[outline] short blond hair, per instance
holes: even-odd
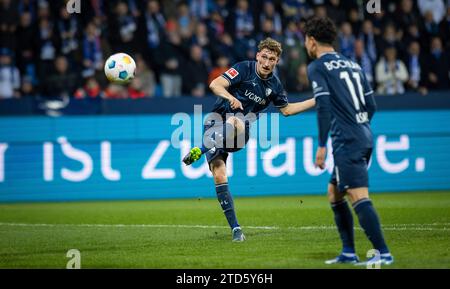
[[[280,57],[282,53],[282,48],[281,43],[269,37],[260,42],[258,46],[258,52],[260,52],[264,49],[267,49],[276,53],[277,56]]]

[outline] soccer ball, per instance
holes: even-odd
[[[133,58],[127,54],[123,53],[112,54],[105,62],[104,71],[106,76],[109,81],[114,83],[121,84],[126,84],[130,82],[134,78],[135,74],[136,66],[135,62]]]

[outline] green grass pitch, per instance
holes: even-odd
[[[325,196],[290,196],[280,197],[235,198],[238,218],[248,240],[242,243],[232,243],[230,231],[216,199],[200,199],[147,201],[79,202],[15,204],[0,204],[0,268],[65,268],[68,261],[66,254],[69,249],[78,249],[81,253],[81,268],[331,268],[354,268],[350,265],[325,266],[324,260],[335,256],[341,250],[337,231],[334,227],[333,216]],[[385,236],[396,261],[390,268],[450,268],[450,192],[417,192],[418,193],[375,194],[371,196],[382,221]],[[355,218],[357,254],[363,258],[371,247]]]

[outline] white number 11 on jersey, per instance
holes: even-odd
[[[357,111],[360,111],[360,105],[355,89],[353,82],[351,81],[349,73],[346,71],[342,71],[340,74],[340,79],[344,79],[346,83],[353,100],[355,107]],[[362,104],[365,105],[365,101],[364,97],[363,88],[361,82],[361,78],[359,72],[355,72],[351,74],[356,81],[358,89],[359,99],[360,99]]]

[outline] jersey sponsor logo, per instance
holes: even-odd
[[[266,100],[263,98],[258,96],[252,92],[247,90],[245,92],[245,96],[252,100],[261,105],[265,105],[266,104]]]
[[[225,72],[225,73],[230,79],[234,79],[238,74],[239,76],[239,72],[236,69],[232,68],[230,68],[230,69]]]
[[[330,71],[336,69],[349,68],[354,69],[361,70],[361,67],[356,63],[352,61],[346,60],[332,60],[328,62],[324,62],[324,64],[328,71]]]

